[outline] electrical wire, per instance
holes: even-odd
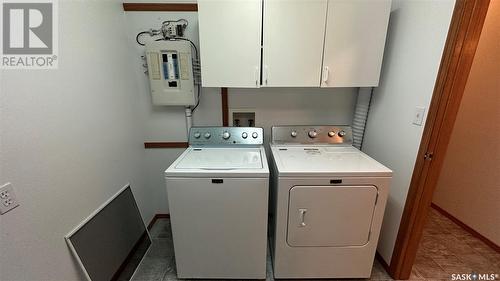
[[[197,61],[199,59],[198,54],[198,50],[196,46],[193,41],[190,40],[190,39],[178,37],[174,37],[175,40],[182,40],[190,42],[190,43],[194,49],[195,51],[195,57]]]
[[[201,89],[201,85],[199,84],[197,84],[197,101],[194,107],[191,109],[192,113],[194,113],[200,103]],[[195,52],[195,57],[197,62],[199,61],[198,50],[194,42],[186,38],[175,38],[175,40],[182,40],[190,42],[191,46],[194,48]]]
[[[189,22],[185,19],[181,19],[177,20],[171,20],[163,21],[161,30],[156,30],[152,29],[148,31],[143,31],[139,32],[136,36],[136,41],[140,46],[145,46],[145,43],[140,42],[139,38],[144,34],[148,34],[152,37],[162,34],[162,38],[155,39],[155,41],[159,41],[178,40],[188,41],[194,50],[195,52],[195,56],[196,62],[199,62],[199,56],[198,49],[194,42],[189,39],[181,37],[167,37],[166,27],[171,23],[185,22],[184,28],[188,27]],[[201,89],[202,88],[200,82],[197,85],[197,101],[195,105],[191,108],[192,114],[196,110],[200,103]]]
[[[181,22],[181,21],[185,22],[185,27],[187,27],[189,23],[186,19],[180,19],[175,21],[171,20],[163,21],[162,24],[162,30],[158,30],[152,29],[148,31],[143,31],[138,33],[136,37],[136,41],[139,45],[144,46],[145,44],[139,41],[139,37],[145,34],[149,34],[151,37],[159,35],[162,31],[165,24],[169,25],[168,24],[176,22]],[[195,51],[195,56],[197,60],[199,59],[198,52],[198,50],[195,44],[190,40],[186,38],[180,37],[168,37],[164,32],[162,38],[159,38],[154,41],[169,40],[182,40],[190,42]]]
[[[191,110],[192,113],[194,113],[194,112],[199,105],[200,103],[201,86],[199,83],[197,86],[197,101],[195,105]]]
[[[136,37],[136,41],[139,45],[144,46],[145,44],[140,42],[139,39],[140,36],[144,34],[148,34],[150,32],[146,31],[141,31],[143,32],[139,32]]]
[[[137,34],[136,37],[136,41],[139,45],[144,46],[145,44],[140,42],[139,40],[140,36],[141,36],[145,34],[149,34],[151,37],[156,36],[160,34],[160,32],[159,30],[151,29],[147,31],[142,31]]]

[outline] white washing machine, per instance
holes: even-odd
[[[347,126],[281,126],[272,128],[271,201],[271,246],[275,278],[366,278],[370,277],[392,175],[392,171],[352,146],[352,129]]]
[[[177,274],[178,278],[251,279],[266,279],[266,256],[269,172],[263,142],[263,129],[251,127],[193,127],[190,131],[189,141],[190,145],[165,172],[176,262]]]

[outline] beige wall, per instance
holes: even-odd
[[[433,202],[490,240],[500,246],[500,79],[500,1],[491,1],[486,20],[467,83],[442,170],[434,196]]]

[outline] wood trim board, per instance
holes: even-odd
[[[145,142],[144,145],[145,149],[149,149],[168,148],[187,148],[188,146],[188,142]]]
[[[228,96],[228,89],[223,87],[222,89],[221,87],[221,94],[222,112],[222,125],[225,126],[229,126],[229,119]]]
[[[455,6],[432,98],[426,123],[420,145],[403,213],[399,230],[389,268],[389,273],[394,279],[403,280],[409,279],[432,198],[447,148],[448,144],[475,53],[488,8],[489,0],[457,0]]]
[[[198,11],[197,3],[123,3],[123,7],[124,11],[132,12],[137,11],[154,11],[158,12],[162,11],[175,12],[194,12]]]

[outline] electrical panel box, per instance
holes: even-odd
[[[171,105],[186,106],[195,105],[195,100],[191,45],[188,41],[174,40],[163,40],[146,43],[146,56],[152,96],[152,101],[154,105]]]

